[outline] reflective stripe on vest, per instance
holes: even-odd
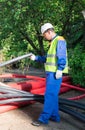
[[[47,56],[46,62],[45,65],[45,71],[56,72],[57,70],[57,60],[56,51],[58,41],[57,43],[57,41],[61,39],[62,40],[64,40],[64,38],[60,36],[57,36],[52,42],[48,51]],[[66,60],[66,66],[64,70],[63,69],[63,73],[68,73],[68,63]]]

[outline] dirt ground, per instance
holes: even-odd
[[[61,119],[60,123],[56,123],[51,121],[48,122],[50,123],[46,126],[39,126],[41,127],[32,126],[31,123],[32,121],[37,119],[42,109],[43,105],[44,104],[37,103],[35,103],[24,107],[9,111],[10,112],[7,112],[0,114],[0,130],[85,130],[85,123],[80,121],[81,120],[76,119],[72,116],[69,115],[62,112],[60,112]]]
[[[0,114],[0,130],[85,130],[85,122],[83,122],[78,119],[77,119],[74,117],[65,113],[60,111],[61,120],[60,123],[56,123],[52,121],[49,121],[49,124],[44,126],[36,127],[31,125],[31,123],[32,121],[37,119],[42,110],[43,106],[43,104],[37,102],[23,107],[22,107]],[[71,97],[75,95],[76,95],[80,94],[75,91],[71,91],[66,94],[61,95],[61,97],[67,98],[68,96]],[[81,100],[80,102],[82,101],[84,104],[85,100],[85,99]],[[44,76],[44,73],[43,74]]]

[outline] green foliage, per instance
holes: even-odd
[[[73,83],[77,85],[81,85],[81,86],[85,87],[85,50],[81,47],[83,46],[78,45],[72,50],[73,49],[69,50],[69,63],[70,71],[70,75],[72,78]]]
[[[82,10],[85,10],[85,0],[0,0],[0,49],[3,49],[4,56],[4,60],[8,60],[14,57],[15,57],[26,54],[27,53],[32,52],[35,54],[43,55],[47,52],[48,46],[47,42],[42,38],[40,30],[41,25],[46,22],[51,22],[55,27],[56,32],[60,35],[62,35],[65,37],[68,44],[68,48],[76,48],[73,50],[71,49],[71,51],[69,59],[69,65],[71,70],[70,73],[75,84],[79,84],[83,86],[85,86],[85,77],[84,73],[85,67],[85,59],[84,57],[85,53],[84,48],[80,49],[80,47],[76,47],[77,43],[78,43],[84,47],[85,47],[85,22],[82,14]],[[33,62],[26,58],[18,62],[20,68],[24,68],[24,66],[28,66],[29,64],[38,67],[40,66],[38,64]]]
[[[55,27],[56,32],[57,32],[62,35],[64,35],[67,40],[68,44],[73,45],[74,45],[73,43],[80,38],[83,34],[83,18],[81,12],[85,7],[85,1],[83,0],[75,0],[77,1],[71,0],[68,2],[69,1],[59,0],[36,0],[37,1],[31,0],[16,0],[18,1],[12,0],[1,0],[0,3],[0,19],[1,27],[0,25],[1,38],[0,36],[1,42],[4,38],[5,39],[11,35],[11,32],[14,36],[14,41],[16,44],[19,40],[20,43],[22,40],[23,44],[30,44],[33,50],[34,48],[35,53],[44,55],[45,53],[44,43],[43,39],[40,34],[40,27],[43,23],[47,22],[51,22]],[[24,40],[26,41],[28,42],[24,42]],[[74,36],[75,34],[75,38]]]

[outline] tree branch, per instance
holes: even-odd
[[[37,48],[34,44],[33,42],[26,33],[23,33],[20,29],[20,32],[23,36],[29,43],[38,54],[40,54],[39,48],[38,50]]]
[[[40,47],[41,55],[44,55],[45,53],[43,44],[43,40],[42,35],[41,37],[39,31],[37,31],[37,35],[39,46]]]

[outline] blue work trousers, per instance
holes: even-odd
[[[49,119],[52,118],[57,122],[58,119],[58,122],[60,117],[59,114],[59,108],[58,97],[60,89],[61,84],[62,82],[62,78],[56,79],[55,77],[55,73],[47,73],[46,76],[46,90],[44,98],[45,98],[44,103],[44,105],[42,113],[41,112],[40,116],[38,120],[46,124],[48,124]]]

